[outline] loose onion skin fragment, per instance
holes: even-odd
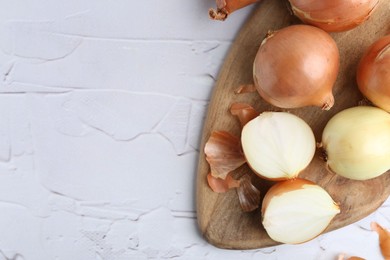
[[[233,103],[230,108],[230,111],[232,115],[237,116],[241,124],[241,127],[244,127],[246,124],[247,123],[259,115],[259,112],[258,112],[251,106],[245,103]]]
[[[334,98],[332,90],[338,74],[339,68],[339,53],[337,45],[331,36],[322,30],[312,26],[304,25],[293,25],[271,33],[262,43],[256,55],[253,68],[254,83],[261,97],[272,105],[283,108],[297,108],[307,106],[316,106],[320,107],[324,110],[329,110],[334,104]]]
[[[249,175],[250,174],[246,174],[240,178],[240,184],[238,188],[237,187],[237,192],[242,210],[245,212],[249,212],[253,211],[259,207],[261,201],[260,192],[252,183],[251,178]]]
[[[372,44],[367,50],[360,61],[357,72],[357,82],[359,89],[365,97],[367,97],[372,103],[390,113],[390,35],[381,38]]]
[[[346,260],[344,259],[349,260],[365,260],[365,259],[360,257],[354,256],[350,257],[346,259],[344,254],[340,254],[342,255],[339,255],[337,260]]]
[[[377,232],[379,236],[379,239],[381,251],[382,254],[385,259],[390,259],[390,233],[389,231],[385,229],[377,223],[376,222],[372,222],[371,225],[371,229]]]
[[[264,197],[262,207],[262,222],[267,234],[275,241],[290,244],[299,244],[310,240],[318,236],[325,230],[332,220],[340,211],[339,206],[335,203],[331,197],[324,189],[310,181],[297,178],[297,179],[280,182],[271,187]]]
[[[209,17],[214,20],[218,20],[222,21],[226,19],[228,15],[237,10],[254,3],[259,1],[261,0],[216,0],[217,10],[212,9],[209,9]]]
[[[337,32],[349,30],[359,25],[368,19],[375,9],[380,0],[304,0],[289,0],[294,14],[304,22],[315,26],[329,32]]]
[[[228,174],[225,179],[218,178],[214,177],[210,172],[207,176],[207,179],[209,186],[214,192],[219,193],[224,193],[228,191],[233,188],[236,188],[240,186],[240,181],[234,179],[231,175],[232,174]]]
[[[327,157],[327,164],[332,171],[344,177],[356,180],[367,180],[378,176],[390,169],[390,114],[383,110],[378,108],[366,106],[360,106],[343,110],[330,119],[323,132],[322,139],[322,145]]]
[[[272,180],[283,180],[297,177],[300,172],[310,164],[315,152],[316,146],[314,135],[311,129],[304,120],[292,114],[285,112],[264,112],[246,124],[242,131],[241,140],[242,146],[247,162],[254,172],[261,177]]]
[[[217,178],[225,179],[228,174],[242,165],[246,162],[245,158],[242,151],[240,142],[240,138],[233,135],[225,131],[214,131],[211,135],[205,146],[204,150],[206,157],[211,169],[211,175]]]

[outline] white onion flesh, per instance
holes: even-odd
[[[314,155],[316,146],[314,135],[309,125],[303,120],[297,116],[286,112],[264,112],[246,124],[243,129],[241,139],[242,146],[247,162],[254,172],[263,177],[274,180],[295,178],[311,161]]]
[[[308,181],[300,179],[295,179],[282,182],[277,184],[270,189],[264,198],[262,212],[263,219],[262,223],[268,234],[272,239],[278,242],[290,244],[299,244],[310,240],[321,234],[328,226],[332,220],[340,211],[339,207],[333,200],[329,194],[321,187]]]
[[[379,108],[363,106],[346,109],[337,114],[327,123],[322,136],[322,145],[327,155],[327,164],[332,171],[344,177],[356,180],[367,180],[378,176],[384,173],[390,169],[390,114]]]

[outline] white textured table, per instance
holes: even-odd
[[[235,13],[224,23],[210,21],[207,16],[208,7],[214,6],[214,0],[186,1],[62,0],[43,1],[0,0],[0,227],[0,259],[29,260],[150,259],[335,259],[338,254],[356,255],[370,259],[381,259],[377,235],[368,228],[370,221],[375,220],[386,227],[390,227],[389,200],[376,212],[362,221],[298,246],[280,246],[258,250],[242,251],[221,250],[210,245],[202,238],[197,229],[195,206],[195,178],[200,136],[209,98],[223,60],[235,36],[253,7]]]

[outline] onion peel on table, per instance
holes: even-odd
[[[210,172],[207,176],[208,185],[214,192],[219,193],[223,193],[227,192],[232,189],[236,188],[237,193],[241,207],[244,212],[250,212],[256,209],[260,206],[261,201],[260,192],[252,183],[251,178],[249,174],[245,174],[237,180],[233,178],[231,173],[227,175],[225,179],[217,178],[212,176]]]
[[[379,236],[379,240],[381,252],[384,258],[386,259],[390,259],[390,233],[389,231],[385,229],[377,223],[376,222],[372,222],[371,225],[371,229],[376,232],[377,232]]]
[[[230,108],[230,111],[232,115],[237,116],[241,124],[241,127],[244,127],[246,124],[247,123],[256,117],[259,116],[260,113],[256,111],[253,107],[248,104],[244,103],[233,103]]]
[[[206,159],[210,166],[211,170],[211,175],[218,178],[225,179],[228,174],[234,170],[238,168],[246,162],[246,160],[242,151],[241,146],[240,138],[233,135],[225,131],[213,131],[211,135],[206,144],[204,150],[205,156],[206,154]]]

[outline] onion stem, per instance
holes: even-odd
[[[226,19],[229,14],[237,10],[254,3],[261,1],[259,0],[216,0],[217,9],[209,9],[209,17],[214,20],[218,20],[222,21]]]

